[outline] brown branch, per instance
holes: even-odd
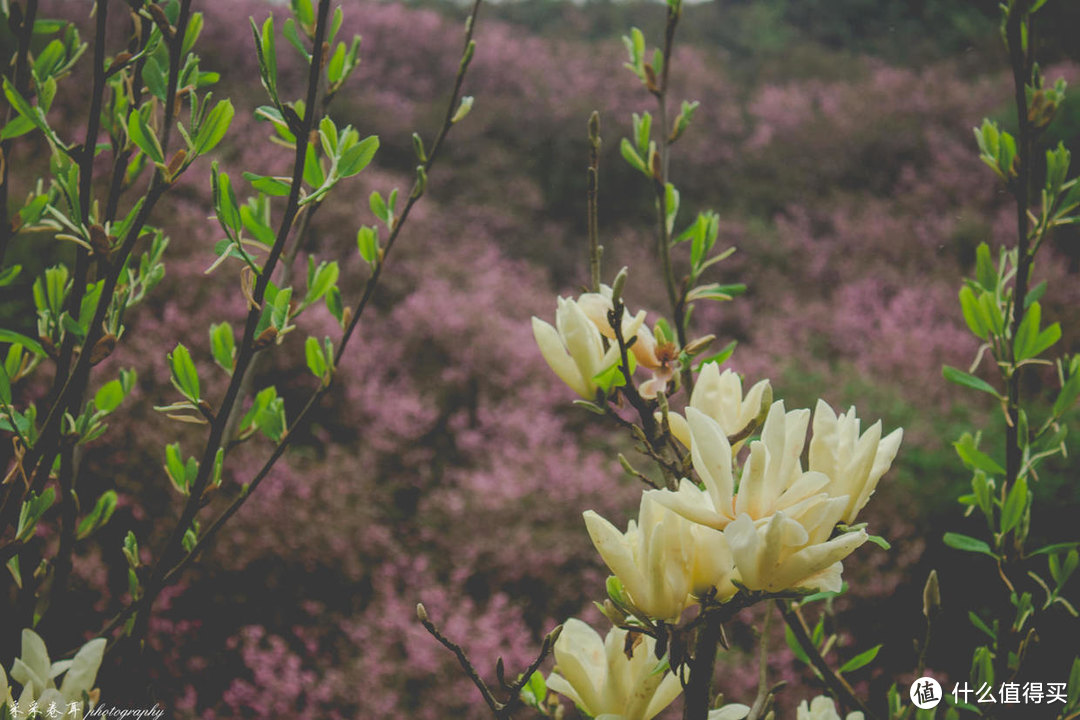
[[[554,644],[561,633],[563,626],[559,625],[545,637],[538,655],[515,682],[506,687],[508,699],[503,702],[497,699],[469,660],[463,648],[444,636],[431,621],[422,603],[417,604],[417,617],[426,630],[447,649],[454,653],[465,674],[480,692],[485,702],[497,720],[504,720],[511,717],[512,712],[521,706],[520,692],[553,649]]]

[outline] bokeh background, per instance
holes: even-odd
[[[547,369],[532,340],[529,317],[553,318],[556,294],[576,294],[587,279],[585,232],[586,118],[595,108],[602,116],[600,218],[606,277],[629,264],[628,296],[655,319],[668,310],[653,255],[651,190],[617,153],[633,113],[655,105],[626,69],[620,35],[637,24],[654,45],[661,35],[664,8],[658,4],[524,0],[483,8],[466,93],[477,97],[473,112],[454,131],[425,198],[396,247],[373,306],[315,421],[198,565],[160,599],[150,633],[149,669],[166,710],[179,718],[482,718],[480,698],[448,654],[415,621],[417,601],[489,676],[499,655],[513,672],[531,659],[544,633],[570,615],[602,623],[590,601],[601,598],[606,571],[588,540],[580,512],[591,507],[621,525],[636,512],[640,487],[614,460],[629,440],[570,403],[573,394]],[[721,0],[687,7],[672,65],[673,98],[701,101],[694,124],[673,151],[672,177],[682,192],[681,226],[707,207],[722,213],[721,240],[739,251],[715,271],[716,281],[747,283],[746,297],[697,311],[693,328],[740,344],[729,364],[752,382],[768,376],[789,407],[810,407],[817,397],[906,431],[901,453],[864,514],[893,550],[865,546],[844,564],[850,593],[835,602],[836,661],[883,642],[878,660],[850,678],[878,707],[890,682],[911,680],[914,638],[922,636],[921,589],[931,567],[940,572],[945,614],[931,647],[928,667],[947,685],[965,679],[976,637],[967,611],[997,612],[1005,600],[989,561],[944,548],[944,531],[986,532],[956,501],[969,481],[950,444],[965,429],[984,427],[998,457],[1004,427],[996,407],[940,379],[942,363],[967,367],[976,349],[955,301],[961,277],[971,272],[977,243],[1014,243],[1013,205],[978,157],[971,130],[985,115],[1012,126],[1011,85],[999,39],[995,1],[952,0]],[[245,309],[234,268],[205,277],[219,233],[208,203],[209,167],[195,165],[154,219],[171,234],[166,279],[130,322],[129,333],[100,376],[131,366],[140,372],[137,392],[84,457],[81,496],[118,489],[123,505],[99,540],[78,547],[79,608],[45,631],[60,641],[109,617],[127,592],[120,538],[131,528],[149,548],[169,529],[180,507],[162,469],[164,443],[179,440],[188,453],[201,446],[201,433],[151,410],[173,398],[165,353],[182,340],[219,397],[225,379],[209,359],[207,327],[225,318],[237,324]],[[413,130],[429,138],[440,121],[457,61],[465,9],[448,4],[345,1],[345,32],[362,34],[362,65],[329,113],[383,143],[374,165],[334,196],[313,223],[310,251],[320,259],[341,259],[344,300],[357,297],[365,273],[354,243],[357,226],[372,223],[367,194],[411,185]],[[252,115],[262,98],[247,21],[283,8],[258,0],[195,3],[206,15],[201,67],[222,73],[216,96],[232,98],[238,114],[218,157],[224,170],[281,174],[292,160]],[[1043,316],[1064,326],[1059,351],[1080,351],[1080,236],[1062,231],[1042,255],[1035,274],[1050,281]],[[1072,458],[1047,466],[1035,487],[1033,545],[1076,538],[1080,491]],[[1080,84],[1080,5],[1058,0],[1039,13],[1044,74]],[[1067,652],[1080,646],[1077,623],[1061,609],[1049,611],[1028,671],[1031,680],[1065,681]],[[312,388],[298,331],[273,353],[256,385],[276,384],[293,414]],[[720,687],[731,700],[750,700],[756,684],[749,624],[761,615],[746,612],[730,631],[733,649],[722,661]],[[818,692],[778,635],[771,661],[784,709]],[[69,250],[30,237],[11,250],[30,278]],[[1080,94],[1073,94],[1043,140],[1080,149]],[[253,440],[230,458],[222,500],[228,499],[270,448]],[[62,88],[57,121],[79,132],[85,112],[78,79]],[[7,318],[30,327],[26,286],[5,294]],[[320,310],[305,314],[302,331],[337,336],[334,320]],[[25,143],[16,180],[27,184],[44,157]],[[279,41],[285,84],[301,92],[297,58]],[[87,22],[85,3],[50,2],[48,13]],[[104,698],[126,673],[107,661],[101,675]],[[1053,378],[1032,372],[1024,393],[1041,398]]]

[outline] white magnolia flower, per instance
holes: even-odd
[[[797,708],[796,720],[841,720],[833,701],[826,696],[817,696],[808,704],[804,699]],[[863,712],[852,712],[847,715],[845,720],[864,720]]]
[[[846,505],[847,497],[819,501],[802,512],[798,520],[779,510],[766,520],[755,522],[748,514],[741,514],[723,531],[729,543],[742,584],[753,590],[776,592],[792,589],[835,592],[841,589],[842,560],[868,539],[864,530],[845,533],[833,539],[829,538]]]
[[[815,409],[809,455],[809,469],[825,473],[830,479],[829,491],[832,496],[848,495],[849,501],[842,519],[844,523],[853,524],[858,513],[866,504],[882,476],[889,468],[897,453],[904,433],[899,428],[882,439],[882,425],[880,420],[860,435],[860,422],[853,407],[839,417],[826,402],[819,400]]]
[[[650,491],[657,501],[690,520],[719,530],[723,529],[741,513],[747,514],[755,521],[765,521],[775,512],[783,510],[791,517],[797,517],[808,508],[830,498],[825,490],[830,478],[819,472],[802,472],[800,460],[809,413],[805,409],[785,413],[783,401],[772,404],[762,430],[761,440],[751,444],[749,457],[743,471],[737,495],[734,488],[733,453],[725,432],[717,421],[693,407],[686,408],[692,463],[705,488],[701,489],[689,479],[683,479],[677,491]]]
[[[535,317],[531,318],[534,336],[544,358],[555,373],[569,386],[582,397],[590,400],[595,398],[597,389],[594,378],[597,374],[616,363],[618,359],[618,347],[612,346],[605,352],[600,331],[589,319],[576,301],[559,297],[557,306],[555,327]]]
[[[24,686],[18,701],[19,706],[27,707],[35,700],[40,708],[45,709],[54,703],[63,712],[72,703],[81,703],[84,691],[90,699],[88,710],[93,708],[99,693],[93,687],[97,673],[103,658],[106,642],[105,638],[97,638],[86,643],[76,654],[73,659],[51,663],[44,641],[32,629],[23,629],[21,656],[15,660],[11,672],[11,678]],[[55,685],[55,679],[63,673],[64,677],[59,690]]]
[[[741,379],[738,374],[729,369],[721,373],[717,363],[708,363],[701,370],[688,407],[698,410],[718,422],[726,436],[731,437],[741,433],[761,412],[763,403],[771,403],[772,391],[768,380],[760,381],[750,388],[744,398]],[[692,438],[687,420],[679,413],[669,413],[669,422],[672,434],[685,446],[691,447]]]
[[[591,510],[583,513],[591,539],[607,565],[619,580],[635,606],[650,617],[659,620],[677,621],[683,610],[694,602],[694,596],[700,596],[715,587],[719,598],[728,598],[737,590],[731,582],[734,566],[733,557],[723,534],[711,528],[691,522],[654,501],[655,493],[643,493],[637,522],[631,520],[625,533]]]
[[[627,631],[613,627],[603,641],[597,632],[580,620],[571,619],[566,622],[554,646],[555,670],[547,680],[547,688],[567,697],[592,717],[610,720],[650,720],[672,702],[681,692],[681,685],[677,677],[669,672],[653,673],[659,661],[655,656],[655,639],[639,634],[639,640],[632,643],[632,658],[628,659],[625,652]]]

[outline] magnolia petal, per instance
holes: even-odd
[[[571,358],[577,367],[585,382],[591,386],[593,377],[602,370],[601,363],[604,353],[601,337],[598,329],[585,315],[576,302],[560,298],[556,316],[556,326],[563,340]]]
[[[609,568],[620,581],[635,603],[642,602],[647,595],[646,582],[642,571],[638,567],[629,543],[627,537],[608,521],[590,509],[583,514],[590,537],[594,545]]]
[[[589,385],[583,378],[577,366],[568,354],[556,329],[539,318],[533,317],[532,322],[533,334],[542,355],[547,363],[560,379],[579,395],[587,399],[593,399]]]
[[[589,710],[588,706],[578,693],[576,689],[567,680],[557,673],[552,673],[546,680],[546,685],[548,690],[556,692],[570,699],[575,705],[584,709]]]
[[[63,695],[71,700],[80,699],[83,692],[89,693],[92,689],[103,658],[106,645],[106,638],[96,638],[86,643],[77,653],[73,659],[70,667],[64,677],[60,690]]]
[[[730,520],[734,487],[734,481],[732,473],[732,455],[731,448],[723,429],[716,421],[693,407],[687,407],[686,418],[692,439],[691,452],[693,465],[704,483],[717,512]]]
[[[607,664],[605,660],[604,644],[598,633],[585,623],[572,617],[564,625],[554,649],[556,665],[560,674],[576,693],[582,707],[596,715],[602,708],[601,691],[607,681]]]
[[[670,411],[668,415],[669,427],[672,435],[685,447],[690,448],[692,444],[691,436],[689,426],[685,418],[681,414]],[[657,412],[656,417],[658,422],[662,421],[662,415]]]
[[[641,720],[651,720],[675,700],[682,693],[682,687],[678,677],[674,674],[669,672],[664,674],[663,678],[653,694]]]
[[[722,530],[730,520],[715,511],[712,500],[706,491],[701,490],[690,479],[682,478],[677,491],[663,490],[648,490],[645,494],[650,496],[653,500],[690,521],[718,530]]]

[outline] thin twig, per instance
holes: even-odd
[[[804,619],[799,610],[785,601],[777,600],[776,605],[779,609],[783,618],[801,647],[834,695],[846,706],[856,708],[862,712],[866,720],[876,720],[877,715],[871,711],[864,701],[857,696],[849,683],[829,666],[812,640]]]
[[[763,713],[770,694],[770,689],[768,685],[768,650],[769,632],[772,615],[772,608],[766,604],[761,631],[759,658],[759,673],[757,694],[746,720],[757,720]]]
[[[512,712],[521,706],[520,692],[550,653],[564,626],[559,625],[545,637],[539,653],[517,680],[506,688],[508,698],[504,701],[498,700],[469,660],[463,648],[444,636],[431,621],[423,604],[418,604],[417,609],[418,618],[426,630],[445,647],[455,654],[465,674],[478,689],[489,708],[498,720],[504,720],[511,717]]]

